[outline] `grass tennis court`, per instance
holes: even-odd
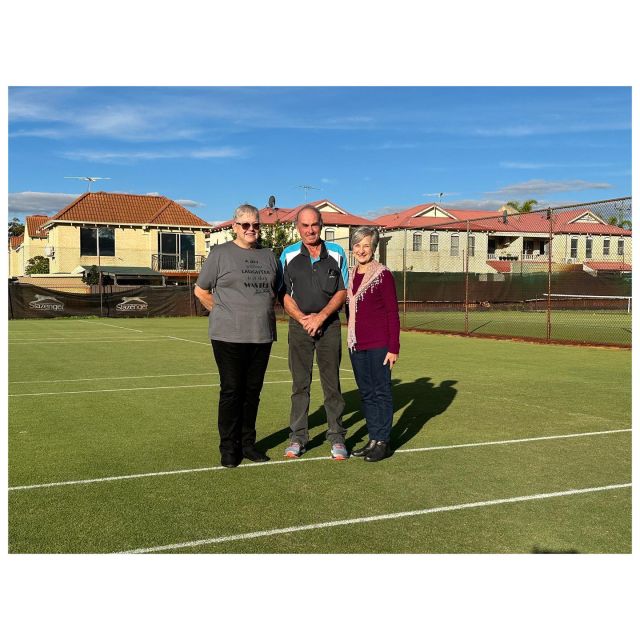
[[[624,311],[604,310],[557,310],[552,311],[551,340],[631,346],[632,315]],[[468,321],[469,333],[477,335],[493,335],[542,339],[546,339],[547,317],[544,311],[483,310],[485,311],[470,311]],[[406,314],[405,328],[459,332],[464,332],[465,327],[464,311],[455,311],[421,312],[413,311]]]
[[[330,460],[318,375],[314,375],[308,453],[299,461],[284,460],[290,391],[285,323],[279,323],[258,418],[258,443],[273,459],[269,464],[244,463],[236,469],[220,468],[217,444],[217,375],[203,318],[105,319],[12,320],[9,324],[9,550],[13,553],[107,553],[132,551],[210,553],[400,553],[545,552],[630,553],[631,547],[631,351],[474,339],[403,332],[401,357],[394,371],[394,446],[398,449],[391,459],[373,465],[356,459],[340,462]],[[346,350],[342,370],[349,449],[367,437]]]

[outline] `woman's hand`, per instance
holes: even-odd
[[[398,358],[398,354],[393,354],[395,353],[388,352],[383,363],[384,367],[388,362],[390,369],[392,369],[394,365]]]

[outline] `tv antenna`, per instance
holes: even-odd
[[[305,202],[309,201],[308,200],[308,191],[311,190],[318,190],[320,189],[313,186],[309,185],[304,184],[306,185],[298,185],[298,187],[304,189],[305,193]]]
[[[109,180],[112,178],[106,177],[84,177],[73,176],[69,177],[63,177],[66,179],[76,179],[84,181],[88,183],[88,190],[90,193],[91,189],[91,183],[92,183],[98,180]]]
[[[459,195],[459,193],[457,192],[447,192],[449,193],[442,192],[439,192],[435,193],[425,193],[421,195],[428,196],[436,196],[439,198],[438,202],[441,203],[444,196],[455,195]]]

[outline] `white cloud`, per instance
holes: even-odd
[[[205,206],[204,203],[201,203],[193,200],[187,199],[178,199],[180,200],[175,200],[175,202],[185,207],[193,208],[197,208]]]
[[[505,197],[535,196],[539,194],[581,191],[595,189],[608,189],[614,185],[602,182],[590,182],[582,180],[575,180],[553,181],[538,179],[533,179],[528,181],[506,186],[494,191],[485,192],[489,194],[498,194]]]
[[[246,153],[244,149],[229,147],[221,147],[192,150],[152,151],[112,151],[84,150],[64,152],[60,155],[67,159],[109,164],[128,163],[150,160],[175,159],[181,158],[194,159],[233,158],[245,157]]]
[[[81,195],[79,194],[54,193],[38,192],[28,192],[10,192],[8,198],[9,214],[13,215],[20,214],[24,215],[41,214],[51,215],[56,213]]]

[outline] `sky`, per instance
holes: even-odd
[[[229,219],[235,207],[247,201],[261,208],[273,194],[279,207],[293,207],[307,200],[329,199],[351,213],[371,218],[426,202],[440,201],[451,208],[495,209],[508,201],[535,198],[542,205],[580,203],[631,195],[631,87],[616,87],[91,87],[20,87],[9,87],[9,217],[55,213],[87,189],[87,183],[67,176],[110,178],[93,183],[91,190],[164,195],[182,204],[209,223]]]

